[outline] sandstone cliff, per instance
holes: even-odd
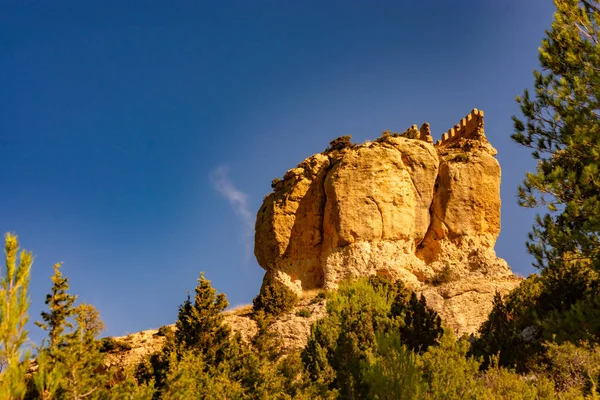
[[[474,110],[433,144],[428,123],[418,129],[414,125],[402,134],[384,133],[376,142],[352,145],[347,137],[336,139],[325,152],[311,156],[273,182],[274,191],[266,197],[256,216],[255,253],[259,264],[266,270],[266,278],[280,281],[297,292],[319,288],[334,289],[343,278],[380,274],[403,280],[408,286],[424,294],[429,305],[438,311],[447,324],[460,333],[473,333],[486,318],[496,291],[504,293],[518,285],[519,279],[513,275],[505,261],[496,256],[494,246],[500,230],[500,166],[495,158],[496,150],[486,141],[482,111]]]

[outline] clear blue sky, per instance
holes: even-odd
[[[532,70],[538,66],[537,49],[552,16],[553,6],[548,0],[446,1],[183,1],[158,1],[1,1],[0,15],[0,232],[16,231],[23,247],[36,254],[31,285],[32,319],[37,320],[49,288],[53,263],[62,261],[73,292],[99,308],[109,335],[120,335],[175,322],[177,309],[203,270],[218,290],[226,293],[232,305],[250,302],[259,290],[263,272],[252,255],[252,222],[272,180],[310,155],[323,150],[331,139],[349,133],[357,143],[376,138],[384,130],[400,131],[428,120],[436,138],[475,107],[486,111],[486,132],[502,166],[503,229],[496,250],[522,276],[533,272],[524,244],[534,213],[516,206],[515,192],[526,171],[534,168],[528,152],[510,141],[512,115],[519,112],[514,97],[533,84]],[[31,337],[40,338],[39,329],[31,327]]]

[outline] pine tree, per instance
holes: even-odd
[[[41,313],[44,322],[35,323],[48,333],[48,337],[39,349],[37,358],[38,368],[33,377],[38,396],[43,399],[71,398],[78,399],[95,398],[106,391],[105,387],[110,375],[101,369],[104,356],[100,351],[100,343],[97,339],[104,326],[97,310],[91,305],[84,303],[74,307],[77,296],[69,293],[68,277],[63,277],[60,271],[61,264],[57,262],[54,266],[54,274],[51,279],[53,283],[51,293],[46,296],[46,302],[50,310]]]
[[[60,337],[60,341],[53,346],[40,349],[37,360],[38,368],[33,378],[38,395],[41,399],[59,399],[63,398],[76,399],[98,398],[106,393],[106,386],[110,376],[102,367],[104,355],[100,351],[100,343],[97,339],[99,334],[104,328],[98,312],[94,307],[86,303],[82,303],[72,310],[74,321],[73,328]]]
[[[538,162],[536,173],[528,173],[519,191],[519,203],[526,207],[546,206],[546,215],[538,215],[527,245],[529,251],[535,258],[535,266],[542,269],[559,269],[568,264],[600,270],[600,25],[600,3],[595,0],[555,0],[556,10],[551,28],[543,40],[539,57],[543,71],[535,71],[535,98],[530,97],[528,90],[518,100],[524,119],[513,117],[515,124],[515,132],[512,137],[516,142],[533,150],[532,155]]]
[[[64,346],[59,349],[58,360],[64,372],[64,379],[62,389],[63,397],[74,399],[85,399],[91,396],[98,397],[99,393],[105,391],[105,386],[108,380],[106,374],[101,373],[102,363],[104,357],[100,350],[100,343],[97,339],[100,333],[104,329],[104,325],[99,316],[99,312],[91,305],[82,302],[74,311],[75,326],[73,331],[66,335]]]
[[[390,300],[380,284],[371,285],[368,279],[360,279],[356,281],[344,281],[336,292],[331,293],[328,297],[327,306],[328,316],[311,326],[311,334],[302,355],[306,373],[318,386],[322,396],[331,396],[330,390],[339,390],[339,395],[343,398],[364,398],[368,390],[367,384],[364,380],[361,371],[361,365],[377,351],[376,332],[388,330],[391,325],[389,316]]]
[[[218,294],[201,272],[195,291],[193,302],[189,294],[183,304],[179,306],[178,316],[175,332],[168,336],[162,351],[156,353],[151,356],[146,364],[140,365],[137,376],[140,381],[145,382],[154,379],[157,396],[164,390],[168,380],[174,378],[170,371],[174,367],[174,360],[179,363],[188,353],[194,353],[194,357],[200,357],[207,368],[218,366],[231,355],[230,327],[224,323],[223,311],[228,307],[228,301],[224,293]]]
[[[216,294],[216,290],[212,287],[210,281],[205,278],[202,272],[195,290],[194,302],[189,296],[179,308],[178,318],[176,324],[175,343],[180,348],[197,350],[202,354],[206,363],[215,365],[223,360],[230,343],[229,337],[230,329],[228,325],[224,324],[224,317],[222,313],[229,305],[225,293]]]
[[[29,319],[27,313],[30,303],[28,296],[28,287],[30,279],[30,271],[33,258],[31,253],[23,250],[18,258],[19,243],[16,235],[7,232],[5,239],[5,264],[6,270],[0,279],[0,399],[19,399],[24,397],[26,392],[25,376],[29,363],[29,351],[23,351],[24,344],[27,339],[27,332],[25,325]]]
[[[427,307],[426,300],[422,294],[419,298],[413,291],[408,297],[406,289],[398,290],[390,310],[390,316],[396,320],[401,339],[404,344],[413,351],[421,353],[425,352],[429,346],[436,344],[442,335],[443,331],[440,317],[435,311]]]
[[[46,296],[45,304],[48,305],[50,311],[40,313],[45,323],[39,322],[35,324],[48,332],[49,340],[49,345],[51,348],[59,344],[63,336],[65,329],[72,329],[72,323],[68,320],[75,312],[73,305],[77,297],[68,293],[69,287],[68,278],[62,276],[60,271],[61,263],[54,264],[54,274],[51,278],[53,283],[51,293]]]
[[[519,333],[515,325],[516,321],[513,315],[508,308],[500,293],[496,292],[493,302],[493,307],[487,319],[479,329],[479,336],[472,345],[471,352],[477,356],[483,356],[483,368],[490,366],[492,358],[496,359],[497,363],[502,366],[507,366],[514,367],[518,361],[520,361],[522,355],[520,351],[524,343],[520,340]]]

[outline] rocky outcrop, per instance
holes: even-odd
[[[495,158],[496,150],[486,141],[482,111],[474,110],[433,144],[429,125],[425,124],[419,129],[414,125],[402,134],[385,133],[374,142],[357,145],[350,144],[349,137],[336,138],[325,152],[309,157],[272,184],[274,191],[266,197],[257,215],[255,241],[255,255],[268,276],[285,284],[297,292],[320,288],[334,289],[343,278],[382,274],[402,280],[409,286],[425,295],[430,306],[437,310],[448,325],[460,333],[473,333],[487,316],[496,290],[503,293],[515,287],[520,281],[511,272],[505,261],[496,257],[494,246],[500,230],[500,166]]]
[[[325,297],[319,297],[316,291],[311,292],[304,292],[302,297],[298,299],[292,310],[276,318],[269,326],[269,331],[277,340],[279,356],[286,356],[295,351],[302,349],[306,344],[310,335],[311,324],[327,315]],[[103,363],[105,368],[116,368],[122,371],[134,368],[147,357],[162,350],[166,342],[166,338],[157,328],[138,332],[125,336],[111,338],[122,345],[107,353]],[[251,344],[252,339],[258,334],[258,327],[256,322],[252,317],[252,305],[245,305],[223,312],[224,319],[223,323],[228,325],[234,334],[239,334],[242,340],[247,344]],[[165,326],[161,329],[169,329],[175,333],[177,327],[173,324]],[[37,369],[37,364],[32,366],[32,370]]]

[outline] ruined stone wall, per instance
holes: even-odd
[[[461,119],[460,123],[455,125],[454,127],[443,133],[441,139],[436,142],[436,146],[448,146],[457,142],[462,138],[464,139],[485,140],[484,125],[484,111],[473,109],[466,117]]]

